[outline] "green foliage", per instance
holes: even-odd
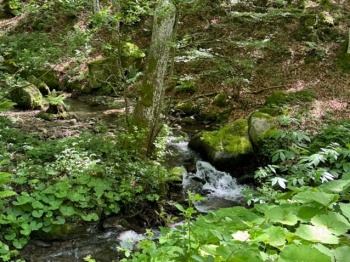
[[[275,133],[269,138],[265,139],[264,145],[261,152],[266,156],[270,155],[272,164],[262,167],[255,173],[255,177],[262,185],[259,190],[266,196],[268,190],[275,186],[277,189],[285,189],[289,186],[302,186],[306,185],[313,186],[337,179],[343,176],[345,178],[349,177],[350,172],[349,157],[349,149],[344,143],[341,147],[338,143],[330,143],[331,140],[336,141],[339,139],[341,140],[344,135],[340,130],[333,130],[327,129],[325,136],[317,137],[312,150],[310,150],[310,144],[311,140],[310,136],[306,133],[298,131],[279,131]],[[263,201],[269,201],[268,197],[265,197]],[[261,199],[256,199],[254,200],[261,201]],[[327,146],[322,146],[326,144],[327,142]]]
[[[4,172],[0,172],[0,200],[1,201],[1,199],[16,195],[16,193],[14,191],[10,190],[4,190],[5,187],[6,189],[6,184],[10,183],[11,181],[12,174],[11,174]],[[0,206],[2,203],[0,202]]]
[[[272,155],[276,155],[278,151],[279,152],[284,152],[284,154],[290,155],[290,158],[293,158],[298,155],[307,153],[309,149],[309,145],[311,138],[309,134],[305,132],[301,131],[285,130],[278,130],[280,131],[273,132],[264,137],[264,141],[260,149],[260,154],[264,157],[268,157],[269,159]],[[295,119],[287,117],[281,117],[279,120],[282,126],[288,125],[288,126],[292,123],[297,123],[299,122]]]
[[[295,104],[302,103],[309,102],[313,101],[316,96],[314,91],[310,89],[305,89],[291,93],[287,93],[283,91],[276,91],[267,97],[266,96],[265,104],[270,106],[273,105]]]
[[[0,112],[2,112],[6,111],[10,109],[15,105],[17,104],[5,98],[2,98],[0,95]]]
[[[222,209],[206,215],[200,215],[196,219],[192,218],[193,211],[191,208],[185,209],[179,206],[184,216],[184,224],[173,229],[161,228],[162,234],[158,241],[147,239],[141,241],[139,245],[141,250],[134,253],[132,257],[122,261],[270,261],[302,261],[306,258],[310,261],[334,261],[349,254],[349,241],[346,234],[350,228],[350,224],[348,220],[350,207],[348,203],[339,203],[339,193],[333,193],[329,193],[321,186],[316,188],[304,187],[299,190],[291,190],[289,194],[278,193],[274,203],[266,204],[258,204],[251,208],[237,207]],[[349,186],[350,180],[338,180]],[[349,187],[344,187],[340,193],[346,193]]]
[[[344,120],[328,125],[324,126],[320,131],[319,134],[314,137],[310,145],[310,150],[311,152],[315,152],[328,145],[331,143],[337,143],[341,146],[345,148],[347,144],[350,144],[350,139],[348,135],[350,131],[350,121],[346,120]]]
[[[179,81],[181,82],[177,84],[175,88],[175,92],[180,93],[194,94],[196,91],[195,85],[194,81],[189,80],[185,80],[183,81]]]
[[[143,134],[136,136],[129,134],[116,133],[113,137],[102,135],[83,135],[79,138],[68,138],[60,140],[41,141],[21,133],[11,128],[11,123],[3,119],[0,123],[0,135],[1,155],[0,160],[5,168],[15,174],[12,180],[8,180],[9,175],[5,173],[0,173],[18,195],[2,200],[0,208],[0,229],[3,233],[0,240],[4,248],[10,250],[14,248],[19,249],[25,246],[29,239],[32,232],[37,231],[49,232],[54,229],[56,225],[61,225],[67,222],[79,220],[88,221],[98,221],[103,216],[119,213],[121,209],[132,212],[140,205],[159,200],[166,195],[166,183],[178,178],[178,172],[167,172],[160,164],[142,157],[139,144]],[[9,251],[4,253],[0,255],[4,260]],[[16,163],[11,162],[10,157],[15,157]]]
[[[60,105],[66,107],[68,106],[64,103],[64,101],[66,98],[67,97],[63,94],[58,95],[56,91],[54,90],[44,98],[44,102],[50,105]]]

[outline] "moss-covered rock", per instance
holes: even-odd
[[[266,105],[270,107],[276,106],[280,106],[286,104],[293,104],[301,102],[309,102],[313,101],[316,97],[316,95],[314,91],[310,89],[304,89],[299,91],[288,93],[279,90],[274,92],[265,99],[265,105]]]
[[[143,60],[146,56],[142,49],[141,49],[136,45],[132,43],[128,42],[122,42],[121,44],[122,48],[121,57],[121,62],[123,69],[129,72],[136,71],[134,70],[138,71],[142,69],[142,64]]]
[[[84,88],[82,91],[85,93],[89,93],[97,89],[104,88],[108,88],[110,93],[112,92],[111,87],[120,81],[121,77],[121,72],[116,58],[103,58],[105,59],[100,59],[93,61],[88,64],[89,76],[89,87]]]
[[[50,89],[51,90],[60,90],[62,89],[61,84],[59,80],[58,74],[54,69],[50,68],[44,68],[30,72],[24,72],[22,75],[25,77],[29,77],[30,75],[34,75],[35,77],[39,79],[47,85]]]
[[[302,89],[304,90],[297,91],[289,94],[288,101],[293,103],[300,102],[312,102],[317,96],[314,90],[310,89]]]
[[[175,106],[175,111],[178,112],[182,115],[189,116],[199,113],[200,109],[199,106],[191,101],[184,101],[186,102],[181,102]]]
[[[48,121],[53,121],[57,119],[57,115],[50,113],[45,112],[47,111],[41,111],[34,117],[38,118]]]
[[[261,139],[272,132],[273,132],[277,129],[274,118],[271,115],[257,111],[258,112],[253,112],[249,117],[248,122],[249,126],[249,130],[248,132],[251,140],[255,146],[259,146]]]
[[[222,93],[218,93],[220,94],[217,94],[213,100],[212,104],[219,107],[225,107],[227,104],[227,98],[226,94]]]
[[[281,105],[287,103],[288,99],[288,94],[285,92],[279,90],[272,93],[272,94],[267,97],[266,96],[265,103],[267,105]]]
[[[182,93],[192,95],[197,92],[197,90],[193,81],[189,80],[184,80],[186,81],[181,81],[176,85],[174,90],[176,94],[177,93]]]
[[[51,231],[47,232],[41,231],[43,230],[35,231],[32,235],[33,239],[38,239],[54,241],[64,241],[72,239],[80,238],[86,236],[87,236],[93,232],[97,232],[97,223],[85,224],[71,222],[67,222],[63,224],[61,224],[53,225]]]
[[[44,82],[32,75],[30,75],[26,80],[34,85],[38,88],[42,95],[47,96],[49,93],[50,95],[50,88]]]
[[[22,86],[13,88],[9,93],[9,98],[18,105],[16,106],[23,109],[30,109],[30,110],[42,108],[43,104],[43,97],[38,88],[32,84],[28,82],[24,82]]]
[[[205,158],[218,168],[224,170],[233,170],[250,157],[253,152],[253,147],[248,135],[248,122],[244,119],[240,119],[228,124],[216,131],[203,131],[196,135],[190,140],[189,145],[191,148],[197,151]]]
[[[122,52],[121,52],[123,57],[127,57],[138,58],[144,58],[146,55],[138,46],[132,43],[128,42],[122,42],[121,44],[122,48]]]

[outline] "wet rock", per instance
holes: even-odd
[[[9,93],[9,97],[12,101],[16,103],[19,108],[32,110],[34,109],[38,109],[42,108],[43,104],[43,99],[42,95],[37,87],[32,84],[28,82],[24,82],[22,86],[13,88]]]
[[[248,121],[249,125],[249,129],[248,133],[251,140],[255,146],[259,146],[259,142],[268,134],[275,131],[277,129],[274,118],[270,115],[260,112],[253,112],[249,117]]]
[[[72,239],[77,239],[82,237],[91,235],[92,233],[97,232],[98,228],[98,224],[96,223],[92,223],[82,224],[70,222],[66,222],[65,224],[59,225],[53,225],[52,230],[48,232],[41,231],[37,231],[32,234],[33,239],[51,241],[64,241]]]
[[[129,228],[130,226],[128,222],[124,219],[119,217],[109,217],[105,219],[102,224],[102,228],[106,229],[110,229],[112,228],[121,230],[121,229],[125,228]]]
[[[119,242],[120,231],[109,230],[105,231],[95,231],[88,234],[83,233],[78,237],[70,240],[60,241],[46,240],[47,245],[43,244],[43,241],[31,240],[21,253],[20,258],[28,262],[71,262],[84,261],[84,258],[90,255],[94,260],[101,262],[114,262],[120,261],[120,256],[118,253],[117,247]]]
[[[190,125],[195,125],[196,123],[196,119],[193,117],[185,117],[181,118],[181,124]]]
[[[235,169],[238,165],[242,165],[244,161],[250,158],[253,152],[253,147],[248,135],[248,120],[240,119],[228,124],[216,131],[204,131],[199,133],[192,138],[189,143],[190,148],[194,149],[215,166],[223,170],[230,170]]]

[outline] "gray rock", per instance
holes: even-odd
[[[32,110],[35,109],[41,109],[43,105],[43,97],[38,88],[34,85],[28,82],[24,82],[22,86],[13,88],[9,93],[9,97],[12,101],[16,103],[19,108]]]
[[[250,115],[249,120],[249,129],[248,133],[251,140],[255,146],[259,146],[259,143],[261,139],[265,137],[268,133],[275,131],[277,127],[276,126],[274,118],[270,115],[265,113],[259,112],[254,112]]]

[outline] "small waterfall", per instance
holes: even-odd
[[[207,212],[221,208],[244,204],[243,203],[244,199],[243,191],[247,186],[237,184],[237,180],[228,173],[216,170],[210,163],[202,161],[197,161],[196,166],[197,170],[195,174],[188,173],[183,176],[183,184],[184,190],[188,190],[202,195],[206,197],[206,200],[195,203],[195,207],[202,212]]]

